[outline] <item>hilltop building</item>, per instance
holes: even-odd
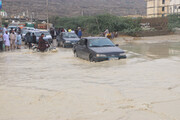
[[[179,14],[180,12],[180,0],[146,0],[147,4],[147,17],[161,17],[166,16],[170,14],[176,14],[174,13]]]
[[[7,18],[8,16],[6,11],[2,10],[0,12],[0,16],[2,16],[2,18]]]

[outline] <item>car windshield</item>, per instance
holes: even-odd
[[[29,31],[22,31],[22,34],[25,34]]]
[[[78,38],[78,36],[74,33],[63,33],[63,38]]]
[[[34,28],[28,28],[28,30],[34,30]]]
[[[36,37],[40,37],[42,33],[38,32],[34,32],[34,33]]]
[[[112,42],[112,41],[107,38],[96,38],[94,39],[90,39],[89,42],[89,47],[110,47],[115,46]]]

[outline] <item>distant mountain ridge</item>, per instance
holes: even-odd
[[[51,16],[55,15],[62,16],[71,16],[90,15],[94,15],[98,14],[109,13],[121,16],[130,15],[134,15],[138,14],[141,15],[145,15],[146,13],[146,4],[145,0],[49,0],[49,15]],[[47,9],[46,8],[46,0],[5,0],[3,3],[3,9],[8,12],[9,15],[18,14],[24,12],[28,13],[30,17],[31,13],[34,17],[42,18],[46,18]]]

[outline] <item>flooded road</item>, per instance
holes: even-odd
[[[180,39],[179,41],[180,36],[167,36],[163,37],[157,37],[141,38],[137,40],[132,40],[132,38],[121,38],[114,40],[115,43],[119,43],[121,48],[126,51],[128,58],[127,60],[114,61],[108,61],[97,63],[92,63],[74,57],[71,49],[66,49],[60,48],[58,52],[52,53],[34,53],[30,50],[24,49],[13,52],[0,53],[0,120],[180,120]]]

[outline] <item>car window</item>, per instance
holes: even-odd
[[[74,33],[63,33],[63,38],[78,38],[78,36]]]
[[[21,33],[25,34],[29,31],[24,31]]]
[[[40,37],[42,33],[38,32],[36,32],[34,33],[36,37]]]
[[[95,39],[90,39],[88,43],[88,46],[91,47],[108,47],[115,46],[113,42],[107,38],[93,38]]]

